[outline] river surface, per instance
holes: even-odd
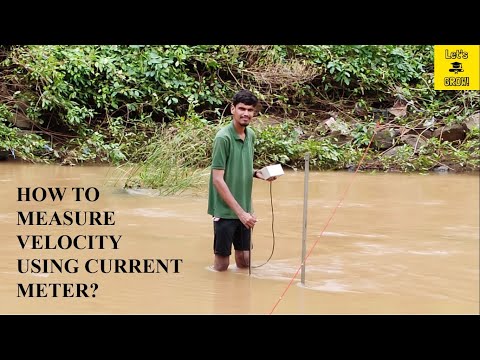
[[[310,172],[308,179],[306,225],[304,233],[304,172],[289,171],[272,184],[271,194],[268,182],[254,180],[253,202],[258,222],[253,230],[252,271],[236,269],[233,256],[229,269],[221,273],[210,270],[213,259],[213,224],[207,210],[207,192],[164,197],[150,191],[126,190],[114,180],[115,168],[100,166],[67,166],[27,164],[7,161],[0,164],[0,313],[5,314],[479,314],[479,174],[414,174]],[[303,282],[301,266],[302,241],[305,235],[307,256]],[[79,211],[81,224],[70,224],[64,213]],[[63,197],[53,200],[47,188],[63,190]],[[97,215],[92,224],[84,224],[85,212]],[[30,201],[26,201],[26,188],[30,188]]]

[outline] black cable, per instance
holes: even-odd
[[[253,268],[257,268],[262,266],[268,263],[272,257],[274,253],[275,243],[274,224],[274,212],[273,205],[272,186],[272,182],[269,182],[270,188],[270,194],[271,210],[271,214],[272,220],[271,224],[272,236],[272,250],[270,255],[268,259],[263,264],[256,266],[252,266]],[[251,240],[251,244],[250,248],[252,248],[252,238]],[[253,234],[253,228],[252,230],[252,236]],[[251,259],[248,260],[251,261]]]

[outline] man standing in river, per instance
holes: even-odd
[[[230,124],[219,130],[214,139],[208,201],[208,214],[212,215],[214,228],[214,259],[213,270],[224,271],[228,269],[232,243],[235,250],[235,260],[238,268],[245,268],[249,267],[251,236],[251,232],[257,220],[252,213],[252,203],[251,198],[253,181],[254,177],[272,182],[276,177],[264,179],[262,173],[253,169],[253,162],[255,138],[255,132],[248,127],[255,114],[255,109],[258,103],[257,97],[248,90],[240,90],[233,96],[231,108],[232,120]]]

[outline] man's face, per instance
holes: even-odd
[[[232,105],[231,110],[232,115],[235,122],[241,126],[245,127],[248,126],[254,115],[255,109],[256,108],[252,105],[248,105],[241,103],[239,103],[235,106]]]

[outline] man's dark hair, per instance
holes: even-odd
[[[240,103],[242,103],[246,105],[251,105],[256,106],[258,103],[258,98],[251,92],[245,89],[242,89],[235,94],[232,100],[233,106],[235,106]]]

